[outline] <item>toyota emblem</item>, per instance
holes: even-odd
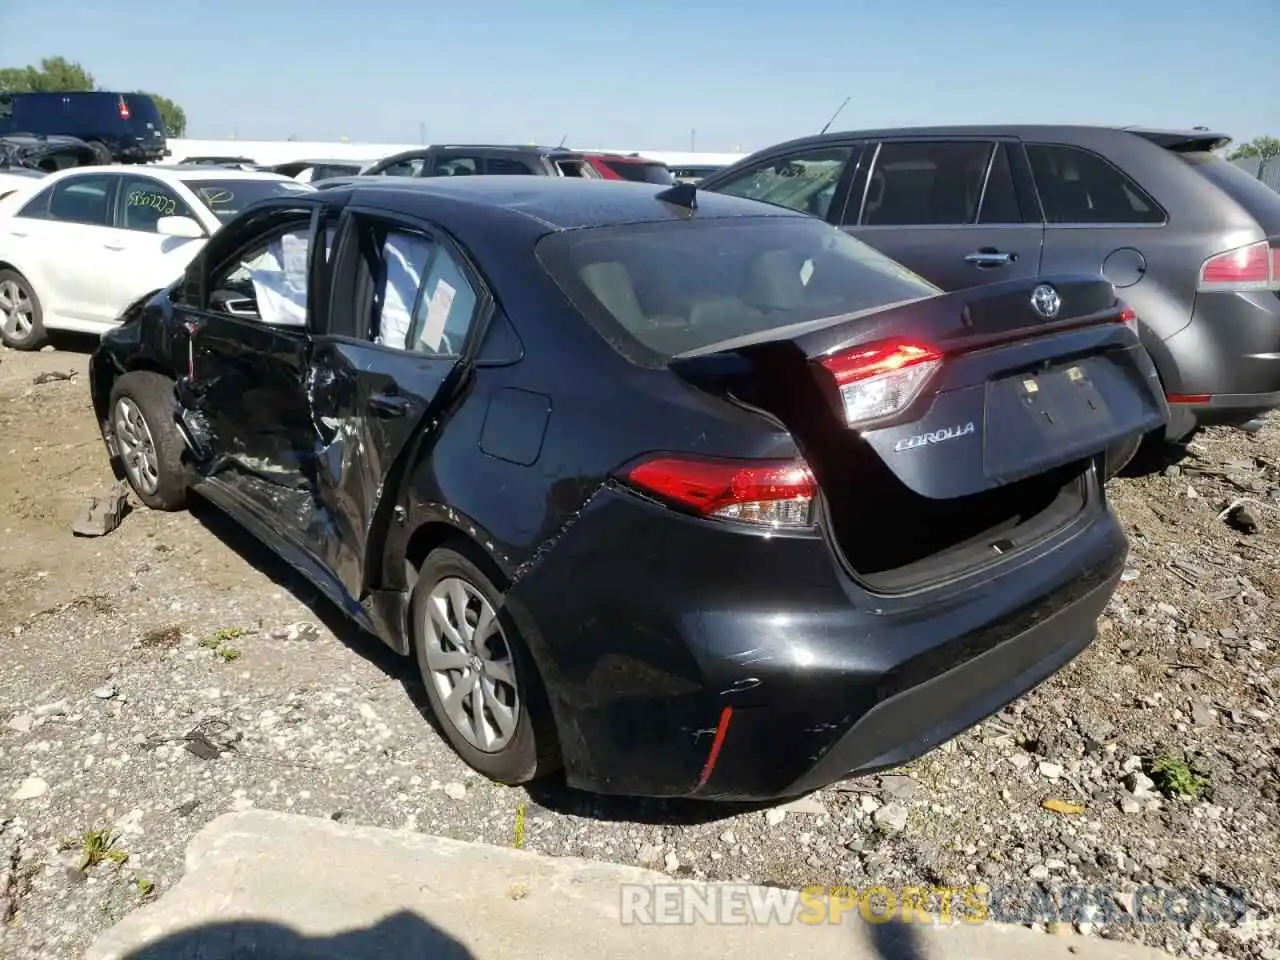
[[[1038,315],[1047,320],[1055,319],[1061,308],[1061,297],[1053,287],[1047,284],[1040,284],[1033,290],[1030,298],[1032,307]]]

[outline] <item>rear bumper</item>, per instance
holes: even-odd
[[[1162,343],[1177,369],[1165,374],[1165,388],[1171,396],[1171,418],[1165,434],[1172,440],[1181,439],[1200,426],[1241,425],[1280,406],[1280,295],[1273,291],[1198,294],[1190,323]]]
[[[1127,550],[1124,535],[1098,493],[1075,522],[997,576],[931,591],[928,597],[874,597],[849,581],[819,537],[764,537],[685,519],[623,492],[604,488],[541,562],[513,585],[507,601],[540,666],[559,728],[568,780],[574,787],[612,794],[762,800],[802,793],[839,779],[900,764],[942,743],[1029,690],[1087,647],[1095,633],[1097,617],[1116,587]]]

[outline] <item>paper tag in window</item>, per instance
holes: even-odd
[[[309,245],[308,239],[292,234],[286,234],[282,237],[283,269],[286,284],[296,290],[305,291],[307,284],[307,257]]]
[[[800,270],[800,277],[803,286],[807,286],[815,270],[812,259],[806,259],[803,264]]]
[[[434,352],[440,351],[448,318],[456,293],[456,289],[443,280],[439,280],[428,304],[426,318],[419,336],[419,343]]]

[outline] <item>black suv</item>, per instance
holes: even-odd
[[[1103,274],[1138,315],[1141,339],[1154,360],[1172,409],[1166,439],[1184,442],[1200,425],[1243,425],[1280,406],[1280,195],[1216,154],[1231,138],[1205,129],[1163,131],[1134,128],[1010,125],[871,130],[809,137],[765,149],[700,182],[699,189],[763,200],[824,218],[949,291],[991,282],[1066,273]]]
[[[93,150],[99,163],[142,163],[159,160],[169,155],[165,125],[155,104],[145,93],[91,92],[0,93],[0,134],[66,135],[86,141]]]

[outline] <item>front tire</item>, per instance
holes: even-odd
[[[525,784],[551,771],[556,763],[557,746],[554,728],[548,721],[541,678],[521,637],[505,611],[503,593],[477,564],[456,549],[440,548],[428,555],[419,572],[411,603],[413,651],[433,714],[453,749],[469,766],[494,781],[509,785]]]
[[[34,351],[44,345],[48,338],[43,322],[42,304],[25,277],[13,269],[2,269],[0,273],[0,341],[12,349],[23,351]]]
[[[115,381],[109,397],[107,427],[126,477],[135,493],[146,506],[156,510],[174,511],[185,508],[193,476],[184,456],[185,444],[174,420],[173,381],[152,371],[134,371],[123,375]]]

